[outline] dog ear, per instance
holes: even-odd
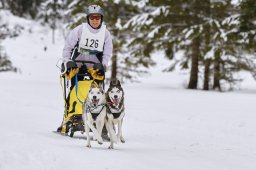
[[[104,90],[103,85],[104,84],[100,83],[98,84],[98,88],[99,88],[101,93],[104,94]]]
[[[99,85],[93,82],[91,85],[91,88],[96,88],[101,87]]]
[[[119,80],[117,79],[112,79],[110,83],[110,87],[117,86],[121,87],[121,84]]]
[[[117,80],[117,86],[120,86],[121,88],[121,84],[119,80]]]
[[[103,88],[100,87],[100,91],[103,95],[104,93],[104,92]]]

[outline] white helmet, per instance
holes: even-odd
[[[100,14],[103,18],[104,14],[103,13],[103,9],[98,5],[92,5],[88,6],[88,8],[86,10],[86,12],[87,16],[88,16],[92,14]]]

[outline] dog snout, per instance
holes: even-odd
[[[93,96],[93,99],[96,100],[98,98],[95,96]]]
[[[115,100],[117,98],[119,97],[116,95],[114,95]]]

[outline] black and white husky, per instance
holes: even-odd
[[[105,94],[102,88],[100,87],[98,87],[92,86],[89,92],[87,102],[87,106],[84,106],[84,109],[86,109],[86,111],[84,110],[83,118],[87,137],[87,147],[91,147],[89,134],[90,130],[91,129],[95,136],[99,144],[103,144],[103,140],[101,136],[103,127],[105,122],[106,114],[106,107],[105,102],[106,104],[105,95]],[[95,122],[96,128],[95,128],[93,124],[94,124]]]
[[[124,98],[124,92],[121,86],[121,85],[120,81],[115,79],[110,82],[110,85],[106,93],[106,105],[107,107],[106,126],[110,136],[110,140],[111,144],[110,143],[109,149],[113,149],[113,143],[117,141],[117,140],[122,142],[123,144],[125,141],[122,135],[122,127],[123,119],[125,115]],[[118,130],[117,137],[114,129],[114,125],[118,124],[117,129]]]

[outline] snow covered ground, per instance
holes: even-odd
[[[1,135],[0,146],[0,170],[28,170],[41,169],[46,170],[50,169],[55,170],[77,169],[110,170],[154,170],[158,169],[169,170],[256,170],[256,164],[256,122],[255,106],[256,96],[256,83],[250,79],[241,84],[244,90],[226,93],[185,90],[183,86],[186,80],[186,76],[175,73],[164,73],[160,71],[167,63],[161,59],[157,67],[151,69],[151,77],[142,78],[142,83],[136,84],[124,84],[126,111],[123,130],[126,144],[117,143],[114,150],[108,150],[108,142],[100,145],[93,141],[90,149],[85,147],[86,143],[85,139],[75,139],[58,135],[51,132],[58,127],[61,122],[63,110],[63,102],[59,79],[59,71],[55,66],[57,59],[61,57],[61,52],[63,45],[63,39],[60,35],[56,44],[51,45],[51,32],[35,23],[30,21],[26,21],[26,27],[21,36],[15,39],[6,39],[3,44],[14,65],[20,68],[20,73],[0,73],[0,131]],[[21,22],[19,18],[12,17],[12,21]],[[47,46],[47,51],[44,51],[44,46]]]

